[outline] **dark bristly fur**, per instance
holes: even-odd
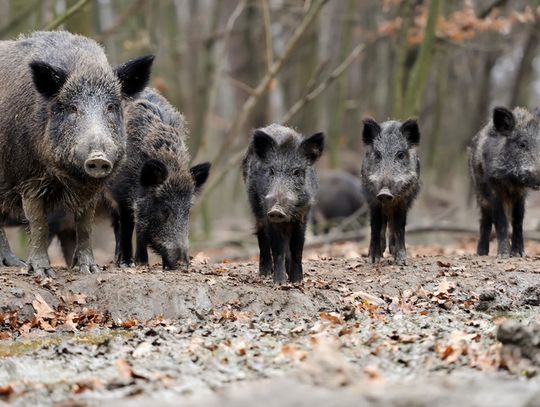
[[[512,111],[502,107],[496,107],[493,112],[492,120],[473,138],[469,153],[469,166],[476,192],[477,200],[480,210],[480,237],[477,248],[477,255],[487,255],[489,251],[489,241],[493,223],[494,223],[498,242],[498,253],[499,257],[524,256],[523,223],[526,196],[528,188],[540,189],[540,117],[536,111],[534,115],[521,108],[516,108]],[[512,224],[511,246],[508,239],[508,224],[509,218]]]
[[[304,138],[292,129],[275,124],[256,130],[243,163],[243,174],[249,200],[255,219],[256,232],[260,250],[259,272],[262,277],[272,275],[276,284],[284,283],[288,276],[290,281],[296,283],[303,280],[302,258],[307,218],[316,193],[317,181],[313,165],[321,156],[324,146],[324,137],[322,133],[318,133],[308,138]]]
[[[0,93],[0,141],[2,148],[0,155],[0,212],[2,221],[8,217],[22,218],[23,213],[29,222],[31,236],[28,269],[40,274],[52,274],[47,254],[48,238],[46,215],[58,207],[74,212],[76,220],[77,244],[75,259],[81,271],[97,271],[90,244],[90,235],[95,201],[108,175],[113,173],[124,155],[125,137],[122,116],[123,99],[132,97],[145,86],[149,76],[152,57],[128,62],[115,71],[109,64],[101,47],[90,39],[65,32],[38,32],[17,41],[0,41],[0,75],[2,82]],[[9,266],[24,264],[10,252],[3,228],[0,227],[0,263]]]
[[[403,123],[395,121],[387,121],[380,125],[372,119],[364,120],[363,138],[366,149],[362,165],[362,182],[364,190],[364,195],[370,208],[371,237],[369,255],[372,262],[376,263],[381,259],[386,248],[386,230],[388,225],[390,234],[389,241],[389,249],[397,264],[402,265],[406,264],[405,231],[407,213],[420,189],[420,164],[417,152],[420,136],[419,128],[415,120],[408,120]]]
[[[189,264],[188,249],[189,216],[193,197],[202,187],[209,174],[210,164],[205,163],[189,168],[190,157],[185,143],[188,132],[183,116],[164,98],[155,90],[147,88],[140,96],[127,107],[125,118],[128,137],[126,155],[126,159],[108,188],[114,201],[113,222],[117,243],[116,258],[120,264],[129,264],[133,262],[132,247],[132,235],[135,227],[136,233],[136,250],[135,259],[138,264],[148,263],[148,245],[161,256],[164,268],[177,269],[179,262],[184,269]]]

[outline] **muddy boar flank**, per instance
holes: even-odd
[[[288,276],[291,282],[299,282],[303,280],[302,257],[307,219],[315,197],[317,185],[316,175],[313,165],[321,156],[324,146],[324,137],[322,133],[315,134],[308,138],[304,138],[292,129],[275,124],[254,131],[253,137],[243,162],[243,174],[249,201],[255,218],[255,225],[260,251],[259,272],[261,276],[273,275],[274,283],[284,283]]]
[[[0,210],[2,225],[7,217],[20,218],[24,215],[28,219],[30,232],[30,249],[27,268],[39,274],[52,274],[47,252],[48,240],[47,214],[60,206],[75,213],[77,238],[75,261],[81,272],[97,271],[90,243],[90,237],[95,200],[105,182],[116,170],[125,152],[125,135],[122,117],[123,99],[130,98],[143,89],[148,80],[153,57],[145,57],[128,62],[114,70],[109,64],[101,47],[90,39],[65,32],[39,32],[15,41],[0,41],[0,75],[2,82],[0,93],[0,141],[2,148],[0,155]],[[2,227],[0,231],[0,262],[6,266],[19,266],[24,264],[12,254]]]
[[[146,88],[136,100],[129,104],[126,111],[127,149],[125,162],[108,188],[113,199],[113,223],[117,243],[116,258],[121,265],[133,264],[132,237],[134,227],[136,232],[136,246],[135,261],[140,264],[148,264],[148,246],[162,256],[163,268],[174,269],[180,264],[184,269],[189,265],[188,250],[189,215],[194,194],[200,191],[209,174],[210,164],[205,163],[189,168],[190,157],[185,143],[188,132],[184,118],[169,102],[154,90]]]
[[[496,107],[493,111],[492,119],[473,139],[469,151],[469,163],[480,212],[480,236],[477,248],[477,255],[487,255],[489,251],[489,241],[492,227],[494,223],[498,242],[498,253],[499,257],[524,256],[523,225],[526,197],[528,188],[540,189],[540,111],[533,114],[522,108],[516,108],[512,111],[502,107]],[[511,246],[508,238],[508,218],[512,223]]]
[[[417,150],[420,138],[419,129],[416,120],[408,120],[403,123],[395,121],[387,121],[380,125],[372,119],[364,119],[363,140],[366,148],[361,171],[364,194],[370,209],[371,237],[369,251],[369,256],[372,262],[376,263],[381,259],[386,248],[386,229],[389,228],[389,249],[395,260],[396,264],[406,265],[405,230],[407,213],[420,189],[420,166]]]

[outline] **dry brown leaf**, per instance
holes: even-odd
[[[133,319],[129,319],[131,320],[127,320],[120,323],[122,324],[120,324],[123,328],[130,329],[134,327],[138,324],[138,321]]]
[[[133,372],[131,366],[123,359],[118,359],[116,362],[116,367],[121,377],[128,378],[132,378]]]
[[[48,319],[52,319],[56,316],[54,311],[45,301],[40,294],[35,294],[35,298],[32,302],[33,307],[37,313],[35,315],[38,320]]]
[[[8,384],[9,385],[1,386],[0,387],[0,399],[6,400],[10,398],[13,394],[14,393],[14,389],[12,385]]]
[[[64,295],[61,297],[65,304],[69,304],[70,305],[75,304],[82,305],[86,304],[86,300],[87,296],[86,294],[78,293],[70,293],[66,295]]]
[[[320,318],[323,320],[328,321],[335,325],[337,324],[341,324],[344,322],[340,315],[336,313],[334,313],[320,312]]]

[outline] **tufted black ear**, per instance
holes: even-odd
[[[300,149],[307,158],[311,165],[319,159],[322,154],[324,150],[324,134],[321,132],[314,134],[308,138],[302,141],[300,145]]]
[[[262,160],[263,160],[267,157],[268,153],[274,149],[276,145],[276,143],[273,138],[268,135],[268,134],[261,130],[255,130],[253,136],[253,144],[254,150],[257,156]]]
[[[120,82],[124,96],[131,97],[142,91],[147,85],[150,78],[151,68],[154,59],[154,55],[149,55],[141,57],[126,62],[117,67],[115,70],[116,75]]]
[[[205,162],[194,166],[190,169],[191,175],[194,181],[195,185],[195,193],[199,193],[202,189],[202,187],[208,178],[211,165],[209,162]]]
[[[377,122],[371,118],[363,119],[364,126],[362,135],[364,144],[367,145],[371,145],[375,139],[381,132],[381,128]]]
[[[49,98],[53,97],[58,94],[61,88],[67,80],[67,74],[63,69],[55,67],[47,63],[40,61],[32,61],[29,65],[32,72],[32,76],[33,82],[36,88],[44,97]]]
[[[507,133],[512,131],[516,125],[516,121],[512,112],[508,109],[504,107],[495,107],[493,111],[493,121],[495,129],[499,132],[503,133]]]
[[[402,133],[406,138],[410,146],[418,146],[420,139],[420,131],[418,125],[417,120],[413,119],[408,119],[401,125],[400,129]]]
[[[157,160],[151,159],[145,162],[141,171],[140,180],[141,184],[145,187],[151,187],[163,184],[168,176],[168,170],[166,166],[163,162]]]

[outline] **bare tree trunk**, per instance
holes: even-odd
[[[435,32],[437,20],[439,13],[440,0],[429,0],[428,18],[424,33],[424,38],[420,48],[418,57],[412,69],[408,86],[405,98],[404,109],[405,116],[417,115],[420,113],[421,103],[425,84],[428,78],[435,46]]]
[[[531,89],[532,88],[531,83],[534,70],[533,61],[538,52],[538,44],[540,41],[540,20],[537,16],[535,23],[530,27],[528,36],[525,43],[521,60],[518,66],[511,95],[510,104],[511,107],[518,106],[527,106],[529,101]],[[537,0],[535,6],[539,3]]]
[[[330,167],[335,169],[338,165],[339,157],[339,151],[342,138],[344,113],[346,108],[347,88],[347,76],[343,75],[336,81],[336,89],[334,95],[333,107],[330,119],[329,132],[328,136]],[[347,56],[351,47],[353,27],[353,19],[356,2],[355,0],[349,0],[345,9],[344,19],[341,36],[341,43],[339,55],[339,61],[344,60]]]

